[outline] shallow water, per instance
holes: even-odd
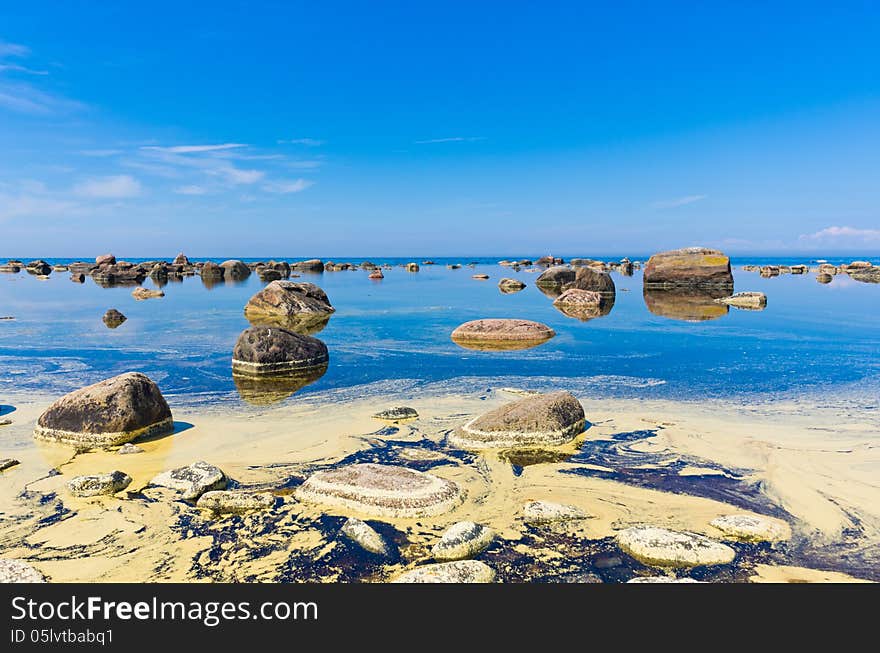
[[[329,346],[331,362],[325,375],[296,392],[296,396],[379,381],[430,382],[477,377],[510,378],[539,389],[544,378],[562,379],[589,396],[689,399],[707,397],[748,399],[846,391],[868,404],[875,401],[880,365],[880,285],[857,282],[840,274],[828,285],[817,284],[814,274],[764,277],[740,269],[744,263],[810,263],[805,259],[734,259],[736,291],[755,290],[768,294],[766,311],[746,311],[685,298],[643,297],[641,271],[630,277],[612,273],[618,291],[609,315],[584,322],[562,315],[533,283],[538,274],[498,266],[495,259],[480,259],[472,269],[463,258],[461,269],[447,270],[445,258],[412,274],[396,266],[380,282],[367,279],[367,270],[303,274],[298,280],[320,284],[337,310],[319,336]],[[245,281],[206,287],[197,276],[164,285],[165,298],[135,301],[129,287],[101,288],[88,278],[84,284],[71,283],[67,272],[54,272],[46,282],[23,272],[0,275],[0,316],[13,316],[15,320],[0,320],[0,391],[33,391],[57,395],[125,371],[141,370],[158,382],[163,392],[179,402],[223,400],[242,403],[230,373],[231,350],[240,331],[248,326],[242,310],[249,297],[264,285],[254,273]],[[545,322],[558,333],[554,339],[532,350],[483,352],[463,349],[451,342],[448,335],[460,322],[485,317],[517,317]],[[529,286],[520,293],[502,294],[496,284],[501,277],[520,278]],[[129,318],[117,329],[107,329],[100,318],[112,306]],[[699,314],[718,316],[701,322],[682,319]],[[476,272],[490,275],[488,282],[471,279]],[[406,261],[371,259],[398,265]]]

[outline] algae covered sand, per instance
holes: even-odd
[[[456,386],[429,383],[403,394],[383,385],[358,387],[347,393],[316,393],[291,404],[241,413],[218,403],[173,405],[175,434],[135,442],[144,452],[124,456],[112,450],[79,452],[62,445],[33,441],[33,423],[52,397],[8,397],[16,409],[14,424],[4,427],[2,455],[18,459],[21,464],[0,473],[0,557],[25,560],[53,581],[388,581],[417,565],[433,562],[431,550],[448,527],[463,520],[483,524],[498,536],[477,558],[496,571],[496,582],[616,582],[661,574],[715,581],[799,582],[828,579],[880,580],[880,449],[876,448],[877,415],[844,403],[775,402],[752,405],[737,403],[581,399],[588,421],[586,430],[571,443],[539,450],[469,452],[447,444],[448,435],[467,421],[516,397],[484,381]],[[457,484],[464,500],[443,514],[411,518],[362,514],[354,509],[299,502],[293,494],[311,474],[356,463],[402,465]],[[733,563],[684,569],[649,567],[628,556],[617,546],[614,535],[628,528],[645,525],[703,535],[725,543],[737,552]],[[203,459],[226,472],[232,489],[275,494],[274,508],[221,517],[148,482],[158,473]],[[791,540],[752,543],[730,540],[709,522],[731,514],[763,515],[785,520],[791,527]],[[117,469],[132,477],[131,485],[114,496],[72,497],[65,485],[74,476],[103,473]],[[348,517],[363,519],[392,545],[395,554],[386,558],[366,552],[339,532]],[[577,507],[586,518],[543,523],[527,522],[522,507],[534,500]],[[371,415],[403,401],[417,410],[420,418],[400,426],[379,424]]]

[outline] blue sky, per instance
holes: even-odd
[[[210,2],[0,2],[0,253],[4,256],[77,256],[109,251],[125,256],[172,256],[181,249],[195,256],[503,255],[637,253],[695,244],[715,245],[731,252],[878,252],[880,245],[880,8],[874,3],[380,2]]]

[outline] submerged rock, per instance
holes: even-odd
[[[77,390],[58,399],[39,416],[33,435],[40,439],[70,444],[102,447],[119,445],[141,436],[162,435],[173,432],[173,422],[171,412],[157,385],[144,374],[133,372],[120,375]]]
[[[590,516],[578,507],[567,504],[562,504],[539,500],[529,502],[523,506],[522,512],[527,523],[536,524],[587,519]]]
[[[369,514],[394,517],[417,517],[441,514],[450,510],[463,500],[461,489],[454,482],[423,472],[395,466],[366,463],[345,466],[315,473],[296,490],[295,495],[298,500],[356,510]]]
[[[116,309],[111,308],[106,311],[102,318],[105,325],[109,328],[115,329],[127,320],[126,316],[124,315]]]
[[[726,536],[737,540],[754,542],[763,541],[775,542],[791,539],[791,527],[783,520],[765,516],[741,513],[719,517],[713,520],[709,524],[722,531]]]
[[[0,558],[0,583],[4,584],[13,583],[45,583],[46,579],[44,575],[28,563],[21,560],[5,558]]]
[[[464,448],[498,448],[558,445],[570,441],[584,430],[585,414],[579,401],[568,391],[559,391],[550,393],[531,395],[503,405],[470,421],[449,435],[450,444]]]
[[[284,376],[288,374],[297,374],[305,370],[327,366],[329,359],[327,347],[322,341],[307,335],[301,335],[280,327],[254,326],[242,331],[233,350],[232,359],[232,374],[242,376]]]
[[[621,549],[644,564],[655,566],[686,567],[725,564],[732,562],[736,554],[735,550],[724,544],[695,533],[673,531],[657,527],[642,526],[629,528],[618,533],[616,539]]]
[[[498,286],[501,292],[505,294],[509,294],[521,291],[526,287],[525,283],[519,280],[510,278],[502,278],[499,282]]]
[[[129,486],[132,481],[131,477],[120,471],[114,471],[105,474],[77,476],[71,479],[67,484],[68,489],[74,496],[81,497],[89,497],[101,495],[110,495],[120,492]]]
[[[131,294],[135,299],[139,300],[143,300],[151,298],[157,298],[165,296],[164,292],[160,290],[153,290],[141,287],[138,287],[133,290]]]
[[[419,417],[418,412],[411,407],[401,406],[387,409],[373,415],[374,418],[387,421],[399,421],[415,419]]]
[[[493,569],[482,562],[470,560],[459,560],[461,561],[447,562],[424,565],[413,569],[402,574],[391,582],[397,583],[492,583],[496,577]]]
[[[214,490],[222,490],[226,488],[228,480],[223,471],[218,468],[203,461],[199,461],[190,465],[163,472],[152,479],[150,485],[171,489],[180,493],[183,499],[190,500],[196,499],[207,491]]]
[[[733,288],[733,279],[729,258],[721,251],[700,247],[693,247],[663,252],[651,256],[644,270],[644,286],[649,287],[690,286],[705,286]]]
[[[542,344],[555,336],[555,332],[548,326],[534,321],[515,319],[482,319],[464,323],[455,329],[451,335],[451,339],[460,346],[470,349],[493,350],[508,350],[529,348]]]
[[[391,557],[392,553],[392,549],[383,537],[365,522],[355,518],[348,518],[340,530],[340,533],[357,544],[363,549],[368,552],[385,557]]]
[[[441,561],[459,560],[474,557],[489,547],[494,540],[496,536],[493,530],[485,526],[469,521],[463,521],[450,526],[443,534],[438,542],[432,547],[431,552],[434,559]]]
[[[4,471],[21,463],[17,460],[12,458],[4,458],[0,460],[0,471]]]
[[[767,304],[767,299],[765,294],[760,292],[739,292],[727,297],[719,298],[714,301],[733,306],[741,309],[752,310],[763,310]]]
[[[242,514],[253,511],[268,510],[274,507],[277,501],[276,497],[270,493],[257,493],[234,490],[214,490],[206,492],[199,497],[196,507],[219,514]]]

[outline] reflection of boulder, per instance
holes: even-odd
[[[615,303],[615,294],[602,293],[574,288],[570,288],[560,295],[553,303],[554,307],[565,315],[582,321],[586,321],[609,314]]]
[[[292,395],[304,387],[313,383],[319,379],[326,373],[327,364],[300,371],[295,374],[278,377],[265,377],[259,378],[251,377],[233,376],[233,380],[240,397],[249,404],[265,406],[280,402]]]
[[[880,283],[880,267],[873,267],[855,268],[851,265],[847,272],[853,280],[865,283]]]
[[[645,287],[643,293],[646,306],[651,313],[674,319],[685,321],[702,321],[716,319],[728,313],[730,308],[725,304],[716,302],[714,300],[729,296],[729,292],[723,288],[697,288],[693,287],[663,288],[653,288]]]

